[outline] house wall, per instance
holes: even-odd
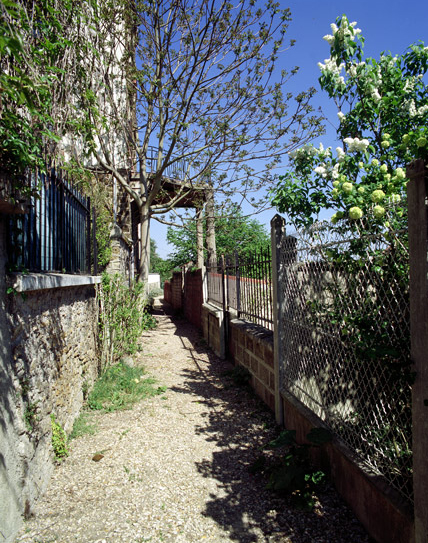
[[[95,294],[95,286],[99,278],[81,276],[63,276],[56,274],[34,274],[17,276],[13,284],[16,294],[6,294],[5,255],[5,221],[0,219],[0,457],[0,541],[11,541],[22,522],[23,517],[30,514],[33,505],[47,487],[53,467],[53,454],[51,444],[51,414],[55,414],[56,419],[66,431],[70,431],[83,403],[85,393],[95,380],[98,368],[97,337],[98,306]]]

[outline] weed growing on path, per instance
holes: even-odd
[[[57,422],[54,414],[52,412],[51,416],[52,438],[52,446],[54,453],[56,462],[60,462],[69,455],[67,437],[65,432],[61,425]]]
[[[108,368],[95,384],[93,389],[89,395],[87,403],[88,408],[92,410],[100,410],[106,412],[111,412],[125,409],[129,409],[137,402],[147,397],[162,394],[166,391],[166,387],[162,386],[156,386],[156,379],[149,377],[144,377],[144,372],[142,368],[133,368],[121,362]]]
[[[94,435],[96,431],[96,426],[93,422],[89,413],[85,412],[81,412],[79,416],[75,421],[73,425],[73,428],[69,436],[69,441],[76,438],[80,437],[84,435]]]

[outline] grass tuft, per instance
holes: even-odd
[[[83,411],[75,421],[73,425],[73,428],[69,436],[69,441],[76,438],[80,437],[84,435],[94,435],[96,431],[96,425],[92,422],[91,417],[89,413]]]
[[[166,387],[160,386],[156,386],[156,379],[149,377],[144,377],[144,372],[142,368],[131,367],[121,362],[108,368],[102,376],[98,379],[89,395],[87,403],[87,407],[92,410],[96,410],[107,412],[129,409],[137,402],[147,397],[165,393]]]

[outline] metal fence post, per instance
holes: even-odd
[[[92,221],[93,253],[93,258],[94,266],[93,273],[94,275],[98,275],[98,257],[97,250],[96,229],[96,217],[95,208],[93,208],[92,211]],[[90,269],[89,272],[90,274]]]
[[[285,219],[276,214],[271,221],[271,243],[272,265],[273,301],[273,318],[274,340],[274,363],[275,385],[275,415],[277,424],[283,424],[284,419],[283,404],[280,389],[280,362],[282,358],[282,349],[281,332],[282,328],[281,323],[282,291],[281,286],[283,272],[280,253],[281,241],[285,233]]]
[[[407,166],[407,176],[410,180],[407,187],[408,200],[409,255],[410,259],[410,316],[411,356],[416,376],[412,391],[412,434],[415,535],[415,543],[428,543],[428,475],[427,462],[428,440],[428,362],[427,358],[428,348],[428,283],[427,276],[428,272],[427,253],[428,227],[427,206],[426,201],[428,193],[425,166],[423,160],[415,160]]]
[[[239,252],[235,251],[235,274],[236,280],[235,278],[236,284],[236,303],[237,315],[239,319],[241,315],[241,296],[240,275],[240,266],[238,253]]]

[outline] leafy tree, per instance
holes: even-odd
[[[424,81],[428,66],[428,49],[423,43],[413,44],[402,56],[393,56],[389,53],[383,53],[378,60],[363,57],[364,39],[355,25],[342,15],[332,26],[333,34],[323,37],[330,45],[330,58],[319,65],[321,70],[320,85],[334,101],[338,108],[339,125],[336,136],[343,142],[334,153],[330,147],[306,145],[290,153],[290,170],[280,178],[277,186],[272,192],[272,202],[281,212],[285,212],[299,226],[310,226],[322,208],[336,210],[332,218],[333,223],[343,218],[351,224],[371,210],[376,221],[383,224],[388,228],[390,224],[385,215],[385,205],[388,201],[397,203],[404,197],[406,184],[405,165],[414,158],[426,158],[428,154],[428,88]],[[396,219],[402,215],[402,210],[398,209]]]
[[[89,75],[80,62],[89,53],[90,43],[82,30],[89,25],[91,0],[39,0],[33,2],[2,0],[0,6],[0,88],[1,92],[0,109],[0,169],[17,178],[28,168],[45,168],[47,159],[54,163],[60,149],[59,142],[64,133],[75,129],[78,117],[76,105],[78,96],[87,86]]]
[[[128,42],[127,54],[122,51],[124,28],[120,24],[109,30],[108,39],[113,49],[119,52],[120,64],[125,67],[127,89],[135,102],[136,115],[125,116],[119,104],[123,82],[101,55],[96,70],[104,84],[102,99],[97,101],[98,93],[92,93],[86,101],[85,108],[93,138],[91,149],[101,167],[112,174],[137,206],[141,227],[142,251],[140,278],[144,280],[149,268],[149,226],[151,218],[165,221],[164,214],[174,209],[199,189],[223,190],[227,197],[236,189],[248,194],[271,183],[271,172],[286,152],[319,132],[319,119],[313,115],[309,100],[314,90],[299,94],[294,100],[285,87],[290,74],[276,71],[276,63],[283,50],[285,34],[290,17],[289,9],[280,9],[278,3],[268,2],[264,8],[256,6],[254,0],[244,0],[236,4],[229,1],[205,0],[172,2],[168,0],[118,0],[107,5],[97,28],[97,39],[104,33],[104,20],[123,20],[135,33]],[[104,142],[114,133],[121,152],[115,152]],[[175,191],[166,190],[165,179],[174,181]]]
[[[215,220],[216,238],[218,254],[233,256],[236,252],[239,257],[245,257],[255,253],[254,252],[268,249],[270,245],[270,238],[265,227],[255,219],[243,215],[238,205],[234,204],[227,211],[217,209]],[[172,267],[183,265],[191,261],[195,263],[197,256],[196,224],[194,220],[189,220],[184,228],[169,227],[167,233],[167,241],[176,249],[170,258]]]
[[[171,271],[175,266],[167,259],[161,258],[157,252],[157,244],[152,238],[150,241],[151,248],[150,261],[150,273],[160,273],[161,283],[170,277]]]

